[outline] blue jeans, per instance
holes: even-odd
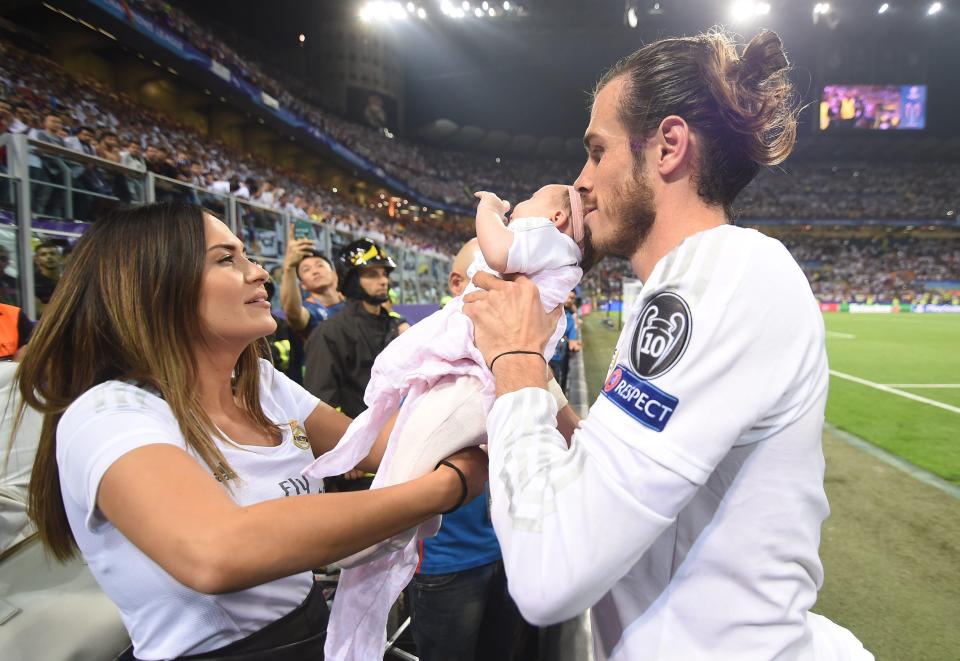
[[[411,627],[419,661],[510,661],[517,650],[518,642],[527,626],[509,595],[502,560],[489,564],[455,573],[436,575],[416,575],[408,588],[412,620]]]

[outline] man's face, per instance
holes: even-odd
[[[195,162],[191,164],[191,174],[195,176],[202,176],[202,168],[200,164]]]
[[[359,273],[359,283],[368,296],[386,298],[388,295],[389,283],[389,279],[385,268],[381,266],[369,266],[361,269]]]
[[[576,296],[575,292],[571,291],[568,296],[565,302],[565,307],[569,309],[573,309],[575,305],[576,301]]]
[[[34,257],[37,264],[40,268],[50,271],[56,270],[60,266],[61,260],[61,255],[59,249],[52,247],[44,247],[37,250]]]
[[[146,149],[146,153],[145,155],[147,160],[153,161],[157,160],[160,156],[160,152],[156,148],[152,146],[148,146]]]
[[[589,156],[575,184],[584,201],[585,223],[590,244],[598,260],[607,254],[630,258],[642,244],[652,227],[656,217],[653,191],[644,174],[644,165],[635,166],[628,132],[618,117],[618,101],[626,80],[621,77],[609,82],[596,97],[584,141]]]
[[[312,292],[318,292],[323,289],[332,286],[336,284],[336,274],[327,261],[320,257],[313,256],[303,259],[297,269],[298,274],[305,289]]]
[[[63,126],[62,120],[58,117],[54,115],[48,115],[44,121],[44,128],[48,133],[56,135],[62,130]]]
[[[0,121],[8,122],[12,120],[13,116],[12,109],[8,103],[4,102],[0,102]]]
[[[81,129],[77,135],[78,139],[81,143],[87,144],[91,143],[93,139],[93,135],[90,131],[85,129]]]
[[[139,142],[132,142],[128,144],[128,151],[130,155],[137,157],[141,155],[141,148]]]
[[[107,149],[114,150],[118,149],[118,140],[116,136],[108,134],[103,137],[102,143]]]

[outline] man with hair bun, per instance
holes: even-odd
[[[761,168],[786,160],[796,141],[797,108],[782,44],[777,34],[765,31],[754,37],[741,53],[729,35],[717,32],[650,43],[615,65],[598,83],[584,140],[588,158],[578,179],[594,251],[628,259],[643,288],[627,318],[600,396],[567,445],[555,428],[556,404],[549,392],[541,353],[559,313],[544,314],[536,287],[525,277],[502,281],[479,273],[464,310],[474,322],[476,343],[496,378],[498,398],[487,420],[493,522],[501,545],[511,593],[527,620],[539,626],[565,620],[591,607],[596,657],[621,661],[653,660],[872,659],[852,633],[811,611],[824,575],[818,552],[821,524],[828,515],[821,436],[829,376],[821,314],[803,273],[779,241],[731,224],[736,197]]]

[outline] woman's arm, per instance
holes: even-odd
[[[320,402],[304,423],[314,456],[318,457],[323,454],[333,449],[342,437],[352,420],[347,416],[324,403]],[[376,441],[367,457],[356,466],[363,471],[372,473],[376,472],[382,459],[388,439],[398,416],[399,410],[386,424],[380,432]]]
[[[477,209],[476,220],[477,237],[480,249],[486,262],[493,270],[502,273],[506,270],[508,254],[513,241],[513,234],[505,227],[504,216],[509,210],[510,205],[491,192],[482,191],[474,194],[480,201]]]
[[[141,446],[121,456],[106,471],[99,485],[97,504],[103,514],[132,543],[184,585],[201,593],[222,593],[243,589],[333,562],[409,528],[455,505],[461,497],[461,482],[454,470],[444,467],[412,482],[370,491],[296,496],[269,500],[249,506],[238,506],[207,470],[182,449],[164,443]],[[486,455],[476,448],[457,453],[450,459],[467,475],[469,499],[481,493],[486,476]]]

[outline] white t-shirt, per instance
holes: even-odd
[[[510,590],[522,613],[535,625],[561,621],[591,607],[598,660],[811,659],[814,631],[807,619],[823,577],[818,551],[821,524],[829,510],[823,487],[824,464],[821,436],[828,381],[822,317],[805,277],[786,249],[778,242],[752,230],[723,225],[692,236],[658,262],[628,315],[603,391],[567,447],[555,428],[556,403],[546,390],[528,388],[499,397],[488,418],[493,522],[502,547]]]
[[[202,594],[182,585],[131,543],[102,514],[96,505],[97,489],[106,470],[125,453],[149,444],[164,443],[187,449],[177,422],[165,401],[149,391],[124,382],[109,381],[88,390],[66,410],[57,428],[57,458],[66,513],[79,547],[99,585],[119,609],[139,659],[164,659],[216,649],[249,635],[286,614],[302,602],[313,584],[311,572],[304,572],[242,591],[216,595]],[[292,427],[302,424],[318,405],[319,400],[261,359],[261,404],[268,419],[282,425],[283,441],[276,447],[242,446],[220,443],[222,452],[239,479],[229,480],[231,497],[242,506],[272,499],[321,492],[323,484],[301,476],[301,471],[314,459],[309,444],[298,448],[292,437]]]

